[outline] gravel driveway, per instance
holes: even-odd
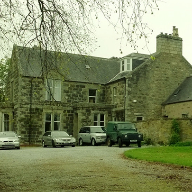
[[[80,147],[76,147],[55,148],[29,147],[22,147],[21,150],[0,150],[0,191],[11,192],[35,191],[39,192],[82,191],[117,191],[152,192],[173,192],[192,191],[192,168],[177,167],[127,159],[123,158],[122,153],[126,150],[133,149],[130,147],[119,148],[115,146],[111,147],[103,146],[86,146]]]

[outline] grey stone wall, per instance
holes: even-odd
[[[161,119],[155,119],[157,120],[152,120],[140,122],[136,123],[136,128],[137,126],[138,131],[144,134],[144,140],[149,139],[151,139],[154,144],[168,144],[170,140],[171,136],[171,133],[172,119],[165,119],[167,120]],[[189,118],[188,120],[185,119],[177,119],[177,120],[179,123],[181,130],[181,137],[182,141],[192,141],[192,124]]]
[[[182,38],[181,38],[177,36],[170,35],[161,33],[161,34],[156,37],[157,42],[156,47],[156,52],[163,52],[173,54],[177,54],[182,55]]]
[[[145,63],[141,66],[140,66],[133,72],[131,77],[128,77],[128,93],[126,109],[126,120],[135,121],[137,113],[144,117],[145,120],[158,118],[162,116],[162,109],[161,105],[168,97],[178,86],[188,76],[192,73],[192,68],[190,64],[180,55],[164,53],[160,53],[155,56],[155,60],[150,60]]]
[[[124,111],[126,104],[126,99],[125,101],[127,89],[126,79],[122,79],[117,81],[116,81],[107,85],[106,84],[105,92],[106,90],[106,95],[105,100],[107,105],[108,104],[114,105],[111,112],[111,119],[108,120],[112,120],[123,121],[125,120]],[[114,99],[113,93],[113,89],[116,88],[116,95]]]
[[[6,87],[6,99],[8,102],[17,103],[19,98],[19,67],[17,66],[18,60],[18,59],[15,52],[13,50],[11,61],[11,65],[9,66],[9,70],[8,75]]]
[[[107,114],[104,102],[105,94],[105,89],[103,85],[95,84],[88,84],[73,82],[62,81],[61,85],[61,89],[62,101],[45,101],[45,95],[46,91],[45,86],[45,80],[42,78],[22,77],[18,77],[18,86],[19,88],[17,92],[15,92],[15,97],[17,97],[16,94],[19,95],[17,101],[14,105],[13,112],[14,110],[14,127],[17,133],[21,136],[21,140],[23,144],[34,143],[32,144],[41,143],[41,137],[44,132],[45,113],[55,113],[57,112],[61,114],[61,130],[65,130],[71,135],[76,135],[81,126],[86,124],[89,125],[93,125],[93,116],[94,112],[106,114],[107,119]],[[89,91],[90,87],[92,89],[97,89],[97,102],[92,104],[88,103]],[[74,122],[74,114],[79,112],[79,118],[81,118],[78,123]],[[79,107],[78,110],[74,111],[75,106],[80,106],[78,105],[87,106],[87,108]],[[73,128],[75,124],[77,127]]]
[[[170,104],[166,105],[162,107],[162,115],[164,116],[168,116],[168,118],[183,118],[184,115],[187,119],[188,118],[192,119],[192,101],[185,101],[187,102],[182,102]]]

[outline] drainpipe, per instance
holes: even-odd
[[[33,77],[31,78],[30,87],[30,100],[29,113],[30,113],[29,120],[29,136],[28,134],[29,145],[31,145],[31,140],[32,126],[32,95],[33,85],[32,87],[33,83],[32,85],[33,81]]]
[[[125,86],[124,90],[125,88],[124,101],[124,120],[125,122],[125,118],[126,108],[126,104],[127,92],[127,88],[126,90],[127,85],[127,81],[125,77],[124,76]]]

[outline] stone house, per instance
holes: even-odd
[[[192,76],[188,77],[180,84],[180,85],[169,97],[163,104],[163,109],[162,107],[163,115],[164,117],[169,118],[173,118],[188,119],[192,119],[192,95],[191,91],[192,83]]]
[[[182,55],[182,39],[178,36],[177,29],[173,28],[173,35],[161,34],[157,36],[157,51],[151,56],[145,54],[133,53],[121,58],[110,58],[110,59],[79,55],[59,52],[45,51],[37,47],[29,48],[14,45],[12,53],[10,71],[7,86],[7,103],[1,104],[0,115],[0,130],[13,130],[22,136],[22,143],[39,143],[44,132],[48,130],[64,130],[77,138],[78,132],[82,125],[105,125],[110,120],[115,120],[139,122],[146,120],[162,118],[162,104],[184,80],[184,79],[192,74],[192,67]]]

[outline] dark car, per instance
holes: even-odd
[[[44,147],[51,146],[55,147],[59,146],[63,147],[66,146],[70,146],[75,147],[76,143],[76,139],[74,137],[70,136],[69,135],[67,132],[63,131],[48,131],[46,132],[45,132],[42,138],[42,146]]]
[[[141,141],[143,141],[143,134],[138,132],[134,124],[130,122],[122,122],[110,121],[109,123],[108,121],[106,134],[107,138],[107,144],[110,148],[113,144],[117,143],[121,148],[124,143],[127,147],[128,146],[132,143],[134,143],[138,145],[138,147],[141,147]]]
[[[20,139],[19,141],[20,136],[16,136],[18,135],[14,132],[12,131],[3,131],[5,132],[0,132],[0,148],[13,148],[20,149]]]

